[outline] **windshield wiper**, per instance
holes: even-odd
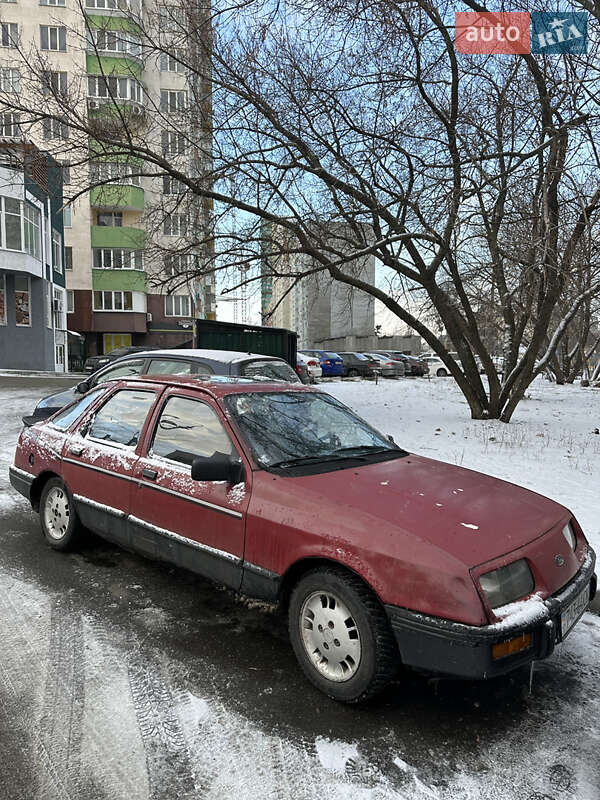
[[[387,448],[373,445],[340,448],[334,453],[293,458],[284,460],[267,465],[270,468],[284,468],[306,464],[315,464],[329,462],[348,460],[357,460],[364,461],[367,456],[382,453],[403,453],[404,451],[400,448]]]

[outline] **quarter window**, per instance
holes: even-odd
[[[83,413],[97,398],[104,390],[104,389],[98,389],[87,394],[77,402],[61,412],[52,420],[51,425],[62,430],[66,430],[74,421],[80,417]]]
[[[155,400],[155,392],[131,390],[121,390],[112,396],[95,415],[87,435],[92,438],[117,444],[132,448],[136,447],[149,412]]]
[[[155,432],[151,454],[188,465],[197,457],[210,457],[218,452],[228,455],[237,454],[225,429],[215,411],[205,403],[187,398],[179,397],[170,397],[162,411]]]

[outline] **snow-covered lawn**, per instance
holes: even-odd
[[[537,491],[565,505],[574,513],[595,549],[600,550],[600,389],[583,389],[578,386],[557,386],[541,379],[533,383],[509,425],[496,421],[474,421],[470,419],[468,407],[454,381],[442,378],[381,381],[376,385],[367,381],[325,383],[320,387],[351,407],[381,431],[392,435],[398,444],[412,452],[487,473]]]

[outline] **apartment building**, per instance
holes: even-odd
[[[340,282],[333,280],[327,271],[315,271],[316,264],[310,256],[296,252],[295,242],[289,241],[289,235],[283,227],[265,226],[265,241],[271,244],[263,250],[262,261],[261,290],[262,319],[264,325],[290,329],[297,331],[299,348],[315,347],[331,350],[331,342],[335,340],[339,345],[342,340],[373,335],[375,322],[374,299],[371,295]],[[348,273],[371,284],[375,283],[375,256],[367,255],[348,262],[345,268]],[[350,231],[339,223],[331,223],[319,237],[340,253],[347,249]]]
[[[53,159],[28,142],[17,142],[10,140],[0,140],[0,368],[65,372],[67,349],[65,276],[63,259],[62,194],[62,169]]]
[[[4,113],[0,114],[0,136],[15,138],[26,135],[53,153],[63,166],[65,204],[63,211],[68,330],[72,356],[103,354],[121,345],[173,347],[190,340],[194,317],[215,319],[215,278],[178,281],[172,286],[162,280],[200,256],[191,252],[170,258],[168,249],[185,235],[188,222],[180,212],[163,215],[170,197],[179,190],[169,178],[135,175],[144,169],[144,163],[100,145],[95,140],[81,141],[81,133],[59,120],[29,123],[25,114]],[[143,26],[172,18],[180,8],[153,0],[96,0],[2,0],[0,7],[0,78],[2,91],[22,91],[30,77],[22,55],[29,50],[42,66],[42,92],[54,97],[62,91],[89,120],[117,120],[122,113],[136,136],[160,137],[164,151],[191,167],[191,153],[186,152],[186,143],[168,128],[169,114],[198,116],[189,105],[188,78],[177,59],[149,54],[142,34]],[[103,181],[111,181],[76,197],[81,187]],[[80,367],[81,358],[71,358],[73,368]],[[80,157],[87,145],[91,159]],[[156,256],[158,245],[164,252],[164,259]]]

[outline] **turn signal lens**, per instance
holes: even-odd
[[[492,647],[492,656],[495,661],[517,653],[527,649],[531,646],[531,633],[524,633],[524,634],[501,643],[497,644]]]

